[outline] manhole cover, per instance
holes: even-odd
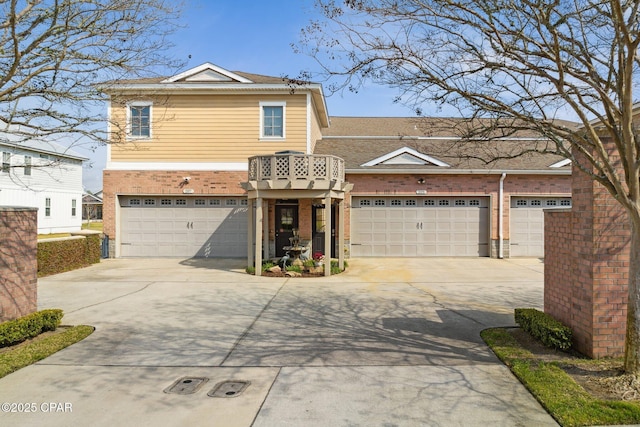
[[[208,378],[204,377],[182,377],[174,382],[172,385],[164,390],[165,393],[183,394],[183,395],[195,393],[198,390],[207,382],[208,382]]]
[[[251,383],[248,381],[225,381],[217,384],[208,394],[208,396],[213,397],[222,397],[224,398],[235,397],[242,393]]]

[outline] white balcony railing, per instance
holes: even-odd
[[[249,175],[249,181],[278,181],[282,180],[291,181],[307,180],[316,182],[321,181],[332,182],[337,185],[344,183],[345,178],[344,165],[343,159],[330,155],[310,155],[287,152],[270,155],[265,155],[255,156],[248,159]]]

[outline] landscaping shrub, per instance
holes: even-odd
[[[55,330],[60,324],[63,315],[63,311],[58,309],[49,309],[33,313],[17,319],[0,323],[0,347],[4,347],[16,344],[38,335],[43,332]]]
[[[81,239],[75,239],[44,241],[38,242],[37,258],[38,266],[38,276],[41,277],[81,268],[96,263],[100,262],[101,252],[101,244],[99,234],[87,236]]]
[[[339,274],[343,272],[344,271],[339,268],[339,261],[335,260],[331,260],[331,273],[332,275]],[[347,261],[344,261],[344,265],[345,269],[349,266],[348,265]]]
[[[532,308],[517,308],[515,311],[515,322],[524,330],[548,347],[564,350],[570,349],[572,345],[572,330],[547,314]]]

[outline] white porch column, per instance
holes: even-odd
[[[263,200],[260,196],[256,199],[255,222],[254,234],[255,248],[255,275],[260,276],[262,267],[262,240],[261,236],[263,223]]]
[[[254,254],[253,243],[254,233],[253,229],[254,223],[254,214],[255,204],[253,199],[248,199],[247,227],[247,266],[254,266]]]
[[[343,198],[338,201],[337,217],[338,227],[338,249],[337,247],[338,254],[339,268],[344,271],[345,253],[344,255],[345,232],[345,202]]]
[[[331,232],[332,228],[331,213],[331,196],[327,195],[324,200],[325,220],[325,246],[324,251],[325,257],[325,261],[324,276],[330,276],[331,272],[331,246],[332,239]]]

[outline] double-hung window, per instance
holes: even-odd
[[[151,138],[152,105],[150,102],[134,102],[128,104],[128,137],[135,139],[147,139]]]
[[[50,198],[46,198],[45,201],[45,217],[50,217],[51,215],[51,200]]]
[[[285,139],[285,124],[286,102],[260,102],[260,119],[261,122],[260,127],[261,130],[260,139]]]
[[[2,155],[2,161],[1,172],[8,173],[10,172],[10,168],[11,164],[10,165],[11,158],[11,154],[7,152],[3,152]]]
[[[32,161],[32,157],[27,155],[25,155],[24,158],[24,174],[25,176],[29,176],[31,175]]]
[[[71,216],[74,217],[76,216],[77,208],[76,199],[72,199],[71,210]]]

